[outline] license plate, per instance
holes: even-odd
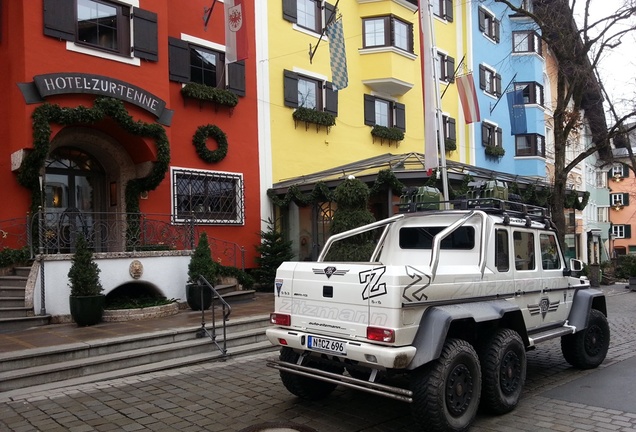
[[[339,354],[346,354],[346,343],[341,341],[334,340],[325,338],[312,336],[308,336],[308,348],[316,350]]]

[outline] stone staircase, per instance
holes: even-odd
[[[265,331],[269,324],[268,314],[234,319],[227,322],[226,337],[224,341],[222,327],[216,327],[216,343],[222,347],[225,341],[227,352],[224,356],[215,343],[197,327],[156,331],[156,332],[82,342],[43,348],[36,348],[0,354],[0,400],[8,400],[19,395],[110,379],[224,359],[230,356],[238,356],[263,351],[276,350],[266,338]],[[206,329],[211,333],[211,325]]]
[[[48,324],[50,320],[50,315],[35,316],[32,308],[26,306],[25,297],[25,291],[27,282],[31,267],[17,267],[13,269],[12,274],[0,276],[0,333],[5,333],[22,330],[36,326]]]

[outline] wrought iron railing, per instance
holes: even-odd
[[[76,240],[82,234],[95,252],[132,252],[186,250],[195,248],[201,227],[196,224],[196,220],[192,219],[186,223],[177,224],[171,223],[171,214],[120,213],[112,212],[82,212],[77,209],[68,209],[62,212],[44,211],[34,215],[0,221],[0,248],[29,248],[32,259],[39,255],[73,253]],[[236,267],[245,270],[244,248],[233,242],[217,239],[213,235],[208,237],[212,256],[223,265]]]

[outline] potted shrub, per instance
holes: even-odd
[[[219,265],[212,260],[207,234],[204,232],[200,234],[198,243],[191,258],[188,268],[188,282],[186,285],[186,299],[189,306],[192,310],[205,310],[209,308],[212,302],[212,292],[206,285],[202,285],[198,282],[199,276],[203,276],[213,286],[219,273]]]
[[[72,258],[72,264],[68,274],[70,291],[69,302],[71,316],[78,326],[88,326],[96,324],[101,321],[103,313],[105,298],[99,276],[100,270],[97,264],[93,259],[93,255],[83,235],[80,235],[77,240],[75,252]]]

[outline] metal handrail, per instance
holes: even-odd
[[[231,306],[218,292],[214,287],[203,275],[200,275],[196,281],[201,285],[207,286],[212,291],[212,303],[210,307],[212,311],[212,333],[207,329],[205,323],[205,309],[201,306],[201,327],[197,332],[197,337],[202,337],[207,335],[217,347],[223,355],[227,354],[226,342],[227,340],[227,327],[226,323],[231,313]],[[217,335],[216,332],[215,305],[215,301],[218,299],[221,304],[223,312],[222,329],[223,337],[222,348],[216,340]],[[203,290],[201,290],[201,305],[203,305]]]

